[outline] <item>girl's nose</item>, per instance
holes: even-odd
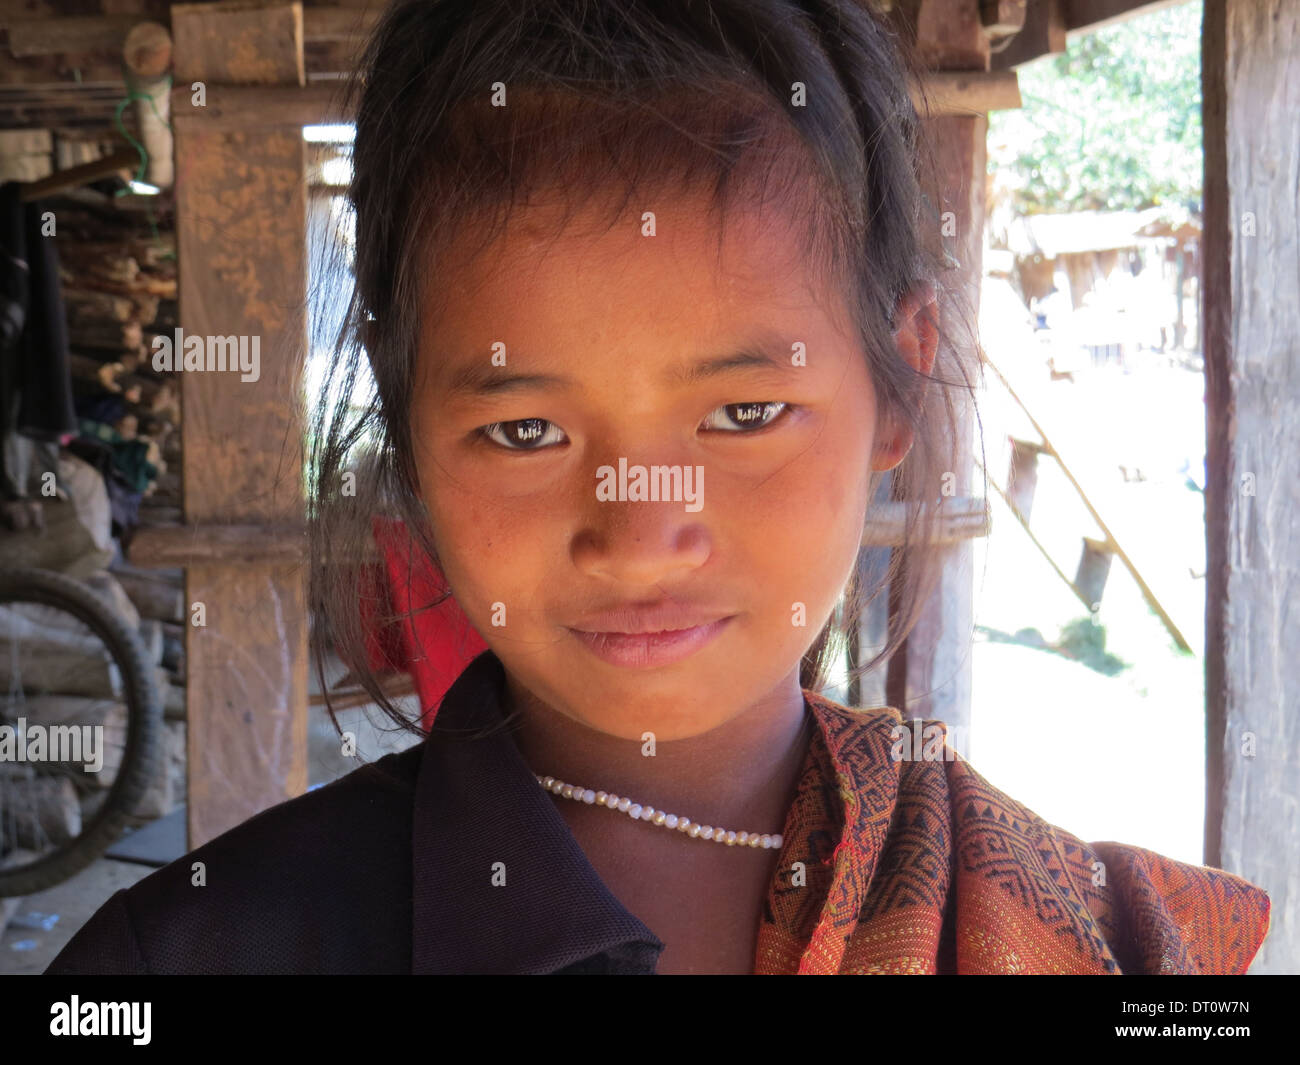
[[[571,550],[574,566],[585,576],[635,587],[649,587],[682,581],[708,561],[711,550],[710,534],[699,513],[686,512],[682,501],[594,501],[584,512],[592,517],[574,535]]]

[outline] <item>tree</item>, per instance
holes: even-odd
[[[990,115],[989,166],[1012,190],[1012,205],[1021,213],[1137,209],[1168,203],[1199,206],[1202,193],[1202,146],[1200,60],[1202,1],[1193,0],[1075,38],[1066,53],[1041,59],[1018,69],[1024,108]]]

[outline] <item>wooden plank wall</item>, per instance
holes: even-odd
[[[1208,543],[1206,654],[1207,778],[1206,862],[1242,875],[1270,892],[1273,925],[1251,973],[1294,973],[1300,956],[1300,870],[1295,857],[1300,828],[1300,627],[1291,611],[1300,599],[1300,481],[1295,474],[1300,442],[1300,218],[1296,192],[1300,163],[1300,77],[1296,77],[1296,43],[1300,38],[1300,7],[1291,0],[1206,0],[1202,58],[1205,153],[1204,303],[1207,422],[1206,516]]]
[[[290,525],[302,523],[302,436],[295,395],[306,344],[306,203],[303,141],[296,125],[220,131],[184,111],[188,100],[174,104],[180,321],[186,335],[260,337],[260,376],[249,382],[229,370],[182,373],[184,514],[189,526]],[[187,626],[189,798],[188,843],[194,848],[261,810],[307,790],[307,614],[304,571],[300,563],[242,561],[217,555],[187,565],[187,601],[204,604],[206,626]],[[301,4],[220,3],[173,6],[176,84],[304,85]]]

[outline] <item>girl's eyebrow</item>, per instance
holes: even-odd
[[[730,354],[709,358],[687,367],[675,366],[666,375],[669,384],[686,387],[722,374],[758,369],[774,370],[792,373],[801,368],[793,362],[790,353],[793,345],[770,339],[765,342],[752,343]],[[481,362],[462,366],[453,374],[446,387],[445,395],[450,398],[494,396],[528,390],[560,390],[581,388],[581,383],[564,375],[533,373],[502,373],[499,368]]]

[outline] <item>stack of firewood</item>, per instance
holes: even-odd
[[[38,852],[76,837],[99,809],[120,768],[127,736],[127,709],[122,676],[100,639],[74,617],[54,608],[32,603],[0,604],[0,638],[14,653],[0,655],[0,712],[12,748],[0,766],[0,854],[18,848]],[[167,722],[163,761],[135,812],[139,822],[160,817],[175,807],[177,776],[183,783],[184,723]],[[159,621],[137,618],[133,601],[125,597],[114,579],[102,574],[87,579],[127,620],[137,622],[151,658],[162,663],[155,671],[155,683],[166,692],[172,671],[166,668],[168,638]],[[75,730],[78,746],[50,749],[57,729],[65,746]]]
[[[139,210],[123,210],[97,194],[86,190],[51,202],[58,224],[58,242],[74,382],[79,396],[102,390],[122,397],[125,414],[113,427],[125,438],[150,441],[149,460],[160,472],[141,502],[141,525],[180,521],[179,470],[179,396],[175,382],[152,370],[152,336],[172,333],[177,323],[177,281],[174,232],[165,216],[151,221]]]

